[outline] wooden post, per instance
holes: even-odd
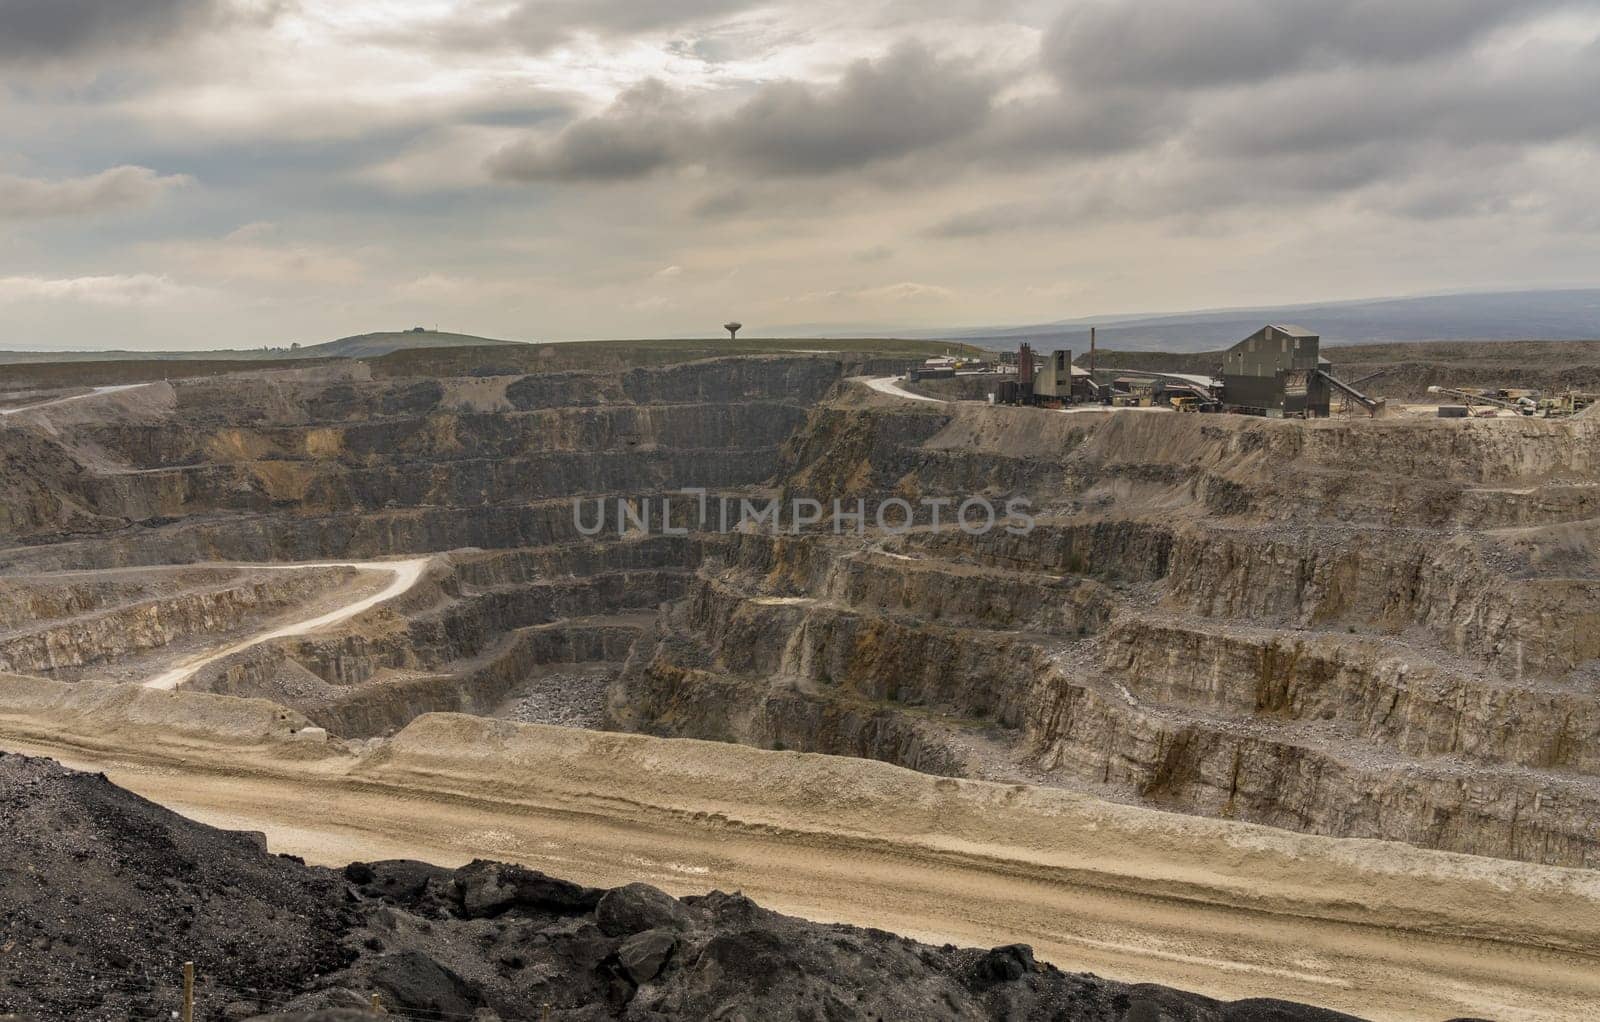
[[[375,992],[371,995],[370,1003],[373,1014],[385,1014],[380,995]]]
[[[191,960],[183,963],[183,999],[181,1017],[181,1022],[194,1022],[194,995],[195,973],[194,964]]]

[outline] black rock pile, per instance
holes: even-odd
[[[50,761],[0,754],[0,1015],[53,1020],[168,1020],[180,1004],[182,962],[196,962],[196,1019],[368,1020],[375,1000],[393,1018],[436,1020],[867,1020],[1083,1020],[1127,1022],[1330,1022],[1350,1017],[1291,1003],[1261,1000],[1224,1003],[1158,986],[1122,984],[1042,965],[1023,944],[984,950],[928,946],[887,932],[813,923],[767,911],[737,893],[679,899],[640,883],[604,891],[583,887],[513,865],[481,861],[453,870],[410,861],[355,863],[338,872],[268,853],[260,836],[222,831],[187,820],[92,775],[69,771]]]

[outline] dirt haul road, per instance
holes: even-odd
[[[738,889],[775,908],[806,917],[880,927],[929,941],[977,945],[1026,942],[1059,966],[1127,980],[1160,982],[1225,997],[1276,996],[1326,1005],[1375,1019],[1495,1018],[1503,1022],[1595,1018],[1600,1008],[1600,879],[1595,873],[1436,853],[1371,841],[1339,841],[1114,805],[1060,791],[935,778],[876,762],[502,722],[447,713],[423,716],[388,741],[347,745],[298,741],[288,733],[305,720],[268,702],[117,686],[0,677],[0,748],[59,758],[211,825],[265,831],[273,848],[332,866],[356,859],[411,857],[453,866],[479,856],[513,861],[596,886],[641,879],[677,893]]]
[[[68,396],[34,404],[10,408],[0,409],[0,417],[17,415],[55,407],[61,405],[99,396],[139,389],[153,384],[122,384],[95,387],[86,393]]]
[[[852,382],[861,382],[876,392],[914,401],[945,404],[950,403],[943,399],[913,393],[902,388],[899,384],[900,377],[888,377],[874,378],[859,377],[852,378]]]
[[[331,611],[271,629],[188,660],[178,666],[142,682],[145,687],[164,690],[174,689],[207,665],[273,639],[302,635],[346,621],[382,603],[406,593],[421,579],[432,558],[425,557],[407,560],[387,561],[383,560],[260,564],[235,564],[236,567],[254,570],[302,570],[324,568],[351,568],[361,571],[387,572],[393,576],[390,584],[378,592],[358,599]]]

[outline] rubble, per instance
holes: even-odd
[[[1162,987],[1114,982],[1042,965],[1020,944],[988,951],[928,946],[886,932],[812,923],[768,911],[739,895],[716,892],[680,900],[638,883],[600,893],[511,865],[478,861],[456,871],[409,861],[354,863],[338,872],[269,853],[260,838],[196,824],[88,774],[73,772],[47,760],[0,754],[0,801],[8,822],[0,837],[0,1010],[47,1022],[118,1022],[167,1016],[180,1005],[182,962],[195,962],[197,1017],[312,1022],[371,1017],[372,1000],[403,1017],[560,1020],[900,1018],[1180,1022],[1338,1022],[1350,1016],[1285,1002],[1258,1000],[1227,1003]]]

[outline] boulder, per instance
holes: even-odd
[[[618,958],[629,977],[636,984],[644,984],[657,976],[677,946],[677,937],[670,931],[663,929],[651,929],[634,935],[625,940],[618,950]]]
[[[455,871],[413,860],[383,860],[365,864],[366,870],[356,868],[354,876],[366,876],[370,870],[371,878],[364,888],[388,902],[404,906],[410,909],[430,912],[452,897]],[[346,878],[356,882],[347,871]]]
[[[607,891],[600,899],[596,908],[596,920],[600,930],[608,936],[623,937],[653,929],[681,930],[688,925],[688,914],[681,903],[664,892],[647,884],[635,883]]]
[[[370,983],[381,995],[386,1006],[408,1012],[421,1012],[437,1015],[468,1016],[475,1010],[476,1001],[468,984],[458,975],[420,951],[410,950],[378,956],[371,968]]]
[[[603,901],[601,891],[550,877],[540,872],[514,865],[477,860],[458,871],[455,882],[457,897],[463,912],[468,918],[494,917],[515,909],[569,915],[588,913]]]
[[[352,862],[344,868],[343,873],[346,879],[353,884],[362,885],[371,883],[375,878],[375,873],[371,866],[363,862]]]
[[[992,948],[977,959],[972,968],[972,975],[978,986],[1019,980],[1037,968],[1031,947],[1023,943]]]

